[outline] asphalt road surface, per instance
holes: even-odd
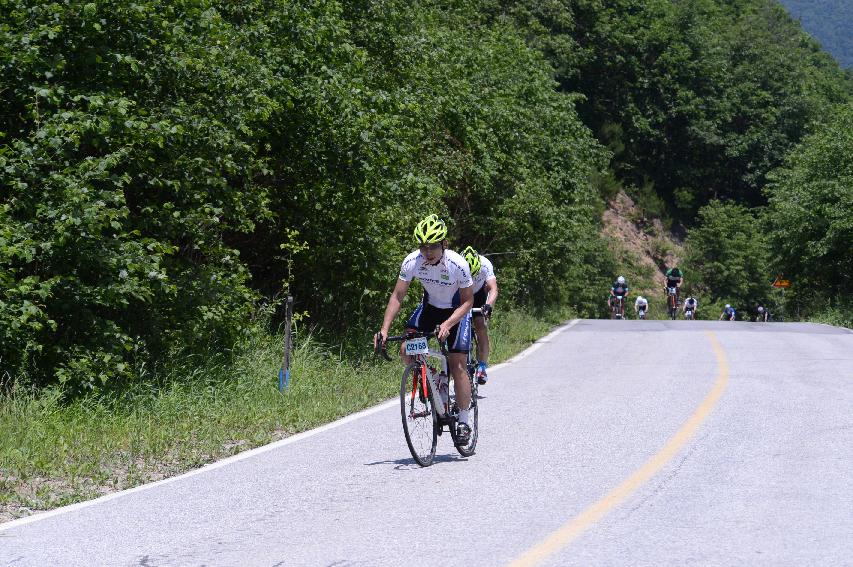
[[[447,434],[440,437],[435,465],[422,469],[412,462],[402,432],[398,405],[390,403],[328,427],[188,475],[71,508],[0,525],[0,565],[276,566],[473,565],[627,566],[694,565],[853,565],[853,332],[811,324],[632,321],[576,321],[543,339],[534,352],[492,370],[490,382],[481,389],[480,438],[476,455],[465,460],[456,453]]]

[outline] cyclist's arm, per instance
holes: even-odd
[[[406,295],[411,282],[398,279],[387,304],[382,325],[381,331],[386,338],[394,319],[401,309],[402,303]]]
[[[498,296],[498,287],[496,278],[490,278],[485,281],[484,286],[487,292],[487,297],[486,301],[490,306],[494,307],[496,300]]]

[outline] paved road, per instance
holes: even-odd
[[[221,467],[32,522],[0,524],[0,565],[285,565],[289,566],[468,565],[619,565],[853,565],[853,333],[822,325],[643,321],[582,321],[548,338],[534,353],[492,372],[492,381],[482,389],[481,438],[475,457],[459,458],[446,435],[440,439],[436,465],[424,470],[409,459],[396,405]],[[612,490],[628,486],[618,498]],[[543,551],[535,560],[525,553]]]

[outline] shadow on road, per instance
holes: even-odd
[[[396,465],[393,469],[400,470],[408,470],[425,468],[420,466],[411,458],[406,458],[404,459],[388,460],[365,463],[365,466],[386,465]],[[451,454],[437,454],[433,460],[433,465],[443,463],[467,461],[468,459],[459,455]]]

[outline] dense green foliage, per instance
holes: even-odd
[[[687,254],[685,260],[687,282],[698,282],[690,292],[703,297],[706,315],[710,306],[728,303],[733,305],[742,315],[760,305],[767,305],[771,290],[768,278],[770,267],[769,248],[763,231],[753,213],[742,205],[714,201],[699,210],[699,223],[690,231],[686,242]]]
[[[0,260],[4,280],[0,319],[2,370],[29,374],[37,384],[53,378],[80,388],[96,387],[95,380],[131,375],[130,363],[164,352],[171,344],[189,348],[211,341],[229,342],[249,315],[254,294],[247,285],[247,272],[221,237],[226,231],[249,232],[266,211],[265,194],[251,182],[265,166],[251,140],[277,106],[259,90],[271,80],[245,50],[224,48],[243,40],[217,13],[193,2],[173,4],[116,2],[55,4],[0,2],[2,107],[0,166],[2,181]]]
[[[825,118],[832,105],[850,99],[853,83],[774,0],[689,0],[681,2],[666,0],[571,0],[547,2],[532,1],[501,2],[505,11],[525,29],[532,45],[540,46],[553,62],[563,90],[583,93],[587,100],[579,107],[586,122],[615,153],[614,169],[640,199],[651,189],[666,202],[669,213],[690,223],[700,207],[715,198],[733,199],[751,205],[762,204],[765,176],[803,136],[813,121]]]
[[[853,149],[853,103],[838,110],[832,121],[805,139],[787,159],[785,165],[774,173],[767,192],[770,203],[766,218],[779,270],[795,281],[789,301],[799,303],[818,313],[828,308],[842,308],[850,319],[853,307],[848,298],[850,283],[853,279]]]
[[[842,66],[848,69],[853,69],[853,32],[851,32],[851,22],[853,22],[853,4],[848,0],[779,0],[795,18],[801,22],[803,28],[820,41],[821,45],[839,61]]]
[[[220,2],[204,0],[46,4],[1,0],[0,98],[4,111],[0,124],[0,267],[2,271],[0,374],[41,385],[56,381],[83,392],[136,379],[166,354],[228,349],[249,326],[259,298],[289,291],[315,321],[329,325],[342,320],[360,337],[377,324],[398,264],[413,245],[408,236],[416,219],[431,211],[451,218],[454,246],[472,243],[485,252],[510,252],[496,260],[507,296],[526,303],[572,303],[581,309],[590,304],[589,282],[599,277],[595,260],[607,255],[597,236],[598,197],[589,180],[606,168],[606,153],[579,120],[573,96],[557,91],[548,62],[506,23],[480,27],[471,8],[448,9],[397,2],[312,3]]]

